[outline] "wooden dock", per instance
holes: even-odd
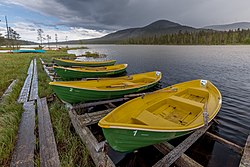
[[[37,72],[36,59],[31,61],[27,74],[27,77],[25,81],[18,100],[19,103],[23,103],[24,112],[23,112],[18,132],[17,139],[15,146],[14,152],[12,156],[11,165],[13,167],[30,167],[35,166],[34,161],[35,163],[35,157],[34,155],[36,139],[37,140],[40,148],[40,159],[39,157],[41,167],[59,167],[60,163],[53,131],[52,126],[50,119],[46,98],[39,99],[38,94],[38,76]],[[37,103],[38,120],[39,140],[35,133],[35,129],[36,121],[35,123],[36,109],[36,101]]]
[[[11,164],[10,166],[14,167],[18,166],[19,167],[31,166],[30,167],[34,166],[34,156],[35,144],[36,138],[34,133],[35,127],[35,105],[33,101],[29,102],[26,102],[23,104],[24,112],[23,112],[21,121],[19,127],[16,145],[15,146],[14,152],[12,156]]]
[[[20,103],[22,103],[27,102],[29,98],[29,94],[32,82],[33,72],[33,68],[34,66],[33,61],[32,59],[27,73],[27,77],[26,78],[23,86],[20,93],[19,97],[17,101]]]
[[[242,157],[240,163],[239,167],[250,167],[250,135],[249,135],[246,142],[244,149],[244,152]]]
[[[116,107],[116,103],[119,102],[119,103],[127,101],[132,98],[137,97],[136,96],[127,96],[122,98],[110,100],[101,101],[89,103],[80,104],[72,106],[72,105],[65,103],[67,109],[72,123],[77,133],[85,144],[96,166],[115,166],[115,164],[110,156],[105,150],[105,141],[98,142],[90,127],[98,122],[102,118]],[[160,160],[152,166],[158,167],[163,166],[169,166],[173,164],[180,167],[201,167],[202,165],[197,162],[190,157],[185,154],[185,151],[191,147],[194,143],[204,135],[209,138],[218,142],[226,146],[240,155],[244,152],[240,165],[242,167],[250,167],[249,162],[250,157],[249,153],[250,143],[250,138],[249,136],[246,145],[244,149],[241,147],[216,135],[209,132],[208,131],[213,122],[212,122],[206,126],[196,130],[185,139],[185,140],[175,147],[170,144],[169,142],[164,142],[153,146],[164,155]],[[102,106],[107,108],[100,111],[88,113],[87,111],[91,108],[97,106]],[[46,65],[43,65],[44,70],[50,78],[51,80],[55,79],[50,75]],[[44,64],[43,60],[40,61]]]
[[[45,98],[41,98],[43,99],[37,99],[38,120],[39,139],[40,153],[40,164],[41,166],[52,167],[58,167],[60,166],[59,155],[58,157],[57,146],[55,140],[51,122],[48,108],[47,103],[47,99]]]
[[[29,101],[36,100],[38,97],[38,77],[36,65],[36,59],[33,60],[34,65],[33,72],[32,82],[30,90]]]
[[[16,78],[15,81],[14,79],[5,91],[0,99],[0,103],[8,96],[9,96],[12,91],[13,91],[13,87],[15,86],[18,81]]]

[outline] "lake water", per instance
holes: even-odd
[[[139,45],[87,45],[91,51],[107,54],[109,59],[116,59],[118,63],[126,63],[129,65],[127,71],[129,74],[145,72],[156,70],[160,71],[164,74],[160,85],[164,87],[181,82],[200,78],[210,80],[221,91],[223,98],[222,107],[217,117],[220,124],[215,126],[212,131],[216,134],[243,147],[247,137],[250,132],[250,52],[250,46],[169,46]],[[206,166],[238,166],[240,160],[240,156],[219,143],[212,141],[206,141],[202,140],[195,144],[193,151],[188,151],[188,154],[196,157],[197,161]]]

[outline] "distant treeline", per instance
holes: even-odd
[[[238,29],[238,30],[231,31],[233,30],[227,31],[206,31],[202,30],[198,32],[180,32],[176,34],[169,34],[158,36],[149,37],[131,38],[122,42],[124,44],[149,44],[170,45],[224,45],[233,44],[231,45],[240,44],[250,44],[250,30],[242,30]]]

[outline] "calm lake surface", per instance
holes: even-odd
[[[216,134],[243,147],[247,137],[250,132],[250,46],[175,46],[133,45],[87,45],[90,51],[98,51],[96,52],[107,54],[109,59],[116,59],[118,63],[126,63],[129,65],[127,70],[128,74],[139,73],[157,70],[163,72],[163,77],[160,85],[164,87],[181,82],[196,79],[206,79],[214,83],[221,92],[223,97],[222,107],[217,117],[220,124],[215,126],[212,131]],[[203,165],[208,166],[239,166],[240,156],[219,143],[212,141],[206,141],[202,140],[195,144],[192,151],[188,151],[187,154],[190,155]]]

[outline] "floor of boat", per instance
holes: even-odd
[[[202,108],[199,109],[201,110],[196,110],[196,111],[191,108],[189,110],[179,106],[179,105],[169,104],[165,105],[158,105],[161,106],[156,109],[154,107],[151,112],[149,106],[149,110],[142,111],[137,117],[133,118],[132,119],[133,122],[137,124],[142,124],[150,126],[165,126],[163,125],[172,126],[186,126],[190,124],[198,115],[200,115]],[[193,105],[196,105],[201,106],[205,104],[205,99],[206,98],[191,94],[184,94],[176,97],[178,97],[178,98],[192,102],[192,100],[195,104]],[[164,102],[164,99],[159,102],[157,103]]]

